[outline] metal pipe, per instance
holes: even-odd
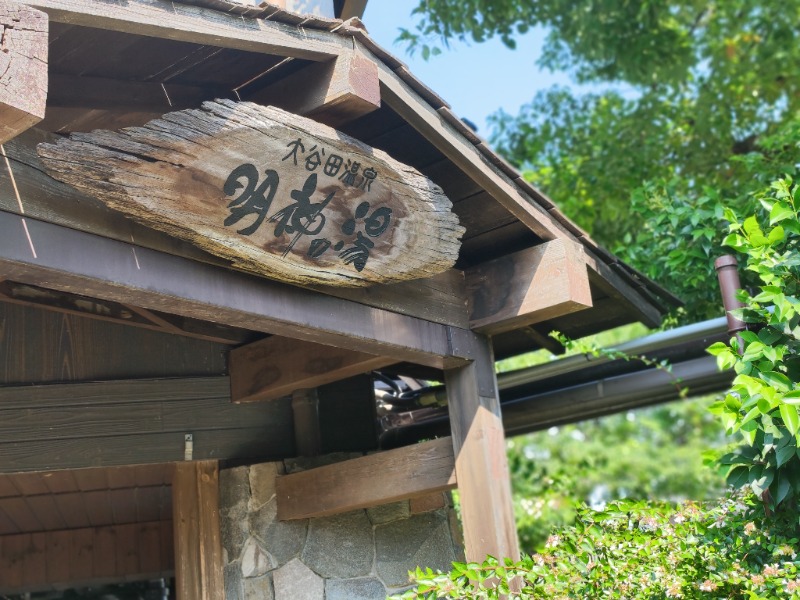
[[[725,332],[726,322],[724,316],[643,337],[620,345],[612,349],[633,356],[645,355],[689,342],[693,342]],[[502,390],[529,384],[582,369],[590,364],[594,366],[611,362],[615,359],[603,355],[596,357],[581,354],[539,365],[498,375],[498,388]]]
[[[738,264],[736,258],[731,255],[724,255],[715,260],[714,266],[717,272],[723,305],[726,312],[727,318],[728,331],[730,335],[736,335],[740,342],[739,346],[742,347],[741,340],[738,334],[742,331],[746,330],[746,324],[742,321],[736,318],[731,312],[744,306],[741,301],[737,298],[737,292],[741,289],[741,285],[738,270]]]

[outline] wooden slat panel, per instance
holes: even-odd
[[[42,476],[43,481],[51,493],[56,494],[78,491],[77,483],[72,475],[71,471],[59,471],[55,472],[44,473]],[[31,404],[28,408],[32,408]]]
[[[113,511],[111,501],[111,493],[107,490],[97,490],[84,493],[88,515],[91,525],[95,527],[99,526],[108,525],[113,523]],[[157,521],[161,518],[159,514]]]
[[[40,531],[64,529],[69,528],[67,522],[62,515],[53,495],[48,494],[25,498],[27,503],[41,525]]]
[[[11,588],[16,588],[21,587],[24,579],[24,559],[25,549],[30,541],[30,534],[21,534],[23,535],[10,536],[0,539],[0,581],[3,585],[7,585]]]
[[[123,5],[110,7],[104,2],[97,0],[35,0],[29,4],[47,13],[52,21],[181,41],[272,54],[317,60],[324,60],[335,56],[342,50],[352,46],[351,40],[338,35],[311,29],[300,30],[294,27],[260,19],[245,19],[239,16],[182,4],[165,4],[157,0],[130,0]]]
[[[111,578],[117,576],[115,548],[117,544],[117,527],[103,527],[95,530],[94,535],[94,545],[96,553],[93,562],[93,578],[98,579]]]
[[[0,505],[0,535],[3,535],[17,533],[21,530],[17,527],[13,520],[8,516],[2,508],[2,505]]]
[[[52,531],[46,533],[46,578],[48,582],[70,582],[70,555],[72,550],[71,535],[69,531]]]
[[[70,579],[76,581],[87,581],[91,580],[93,572],[93,562],[95,554],[94,545],[94,531],[88,528],[74,530],[71,534]]]
[[[105,490],[108,486],[108,482],[105,469],[96,468],[98,469],[86,469],[74,470],[73,475],[80,490],[86,492],[98,490]]]
[[[29,589],[34,586],[41,583],[42,574],[46,572],[46,533],[31,533],[29,536],[30,544],[24,557],[23,578],[22,586]]]
[[[76,493],[58,494],[53,496],[54,500],[59,511],[66,521],[69,529],[85,528],[90,526],[90,520],[86,511],[86,502],[81,491]]]
[[[172,554],[164,554],[163,549],[168,548],[172,533],[172,521],[157,522],[41,533],[0,536],[0,594],[12,594],[78,587],[90,587],[116,579],[131,581],[169,576],[173,568]]]
[[[97,321],[8,304],[0,302],[0,355],[4,357],[0,370],[0,384],[5,385],[75,381],[96,381],[116,379],[219,375],[225,368],[224,346]]]
[[[24,444],[15,443],[7,444],[0,442],[0,454],[4,459],[0,469],[8,472],[33,471],[57,468],[84,468],[90,465],[103,464],[110,466],[136,463],[172,462],[184,460],[184,438],[182,434],[167,433],[107,438],[29,441]],[[291,428],[284,425],[290,422],[290,402],[280,401],[284,417],[276,420],[273,426],[213,431],[194,436],[194,457],[198,459],[221,457],[228,459],[267,459],[290,455],[292,451]]]
[[[330,465],[279,477],[277,481],[278,518],[284,520],[326,516],[353,510],[365,508],[453,489],[456,485],[452,440],[447,437],[411,446],[374,454]]]
[[[136,517],[137,522],[156,521],[160,519],[160,507],[164,486],[155,486],[151,487],[138,487],[136,490]]]
[[[162,558],[161,528],[158,523],[142,523],[137,525],[137,541],[140,569],[142,573],[158,573],[163,570],[162,562],[166,559]],[[169,563],[173,562],[170,558]]]
[[[47,287],[69,291],[78,286],[88,295],[196,318],[381,355],[440,368],[464,364],[470,357],[458,355],[458,347],[449,343],[452,336],[465,335],[451,328],[318,294],[276,282],[255,278],[142,248],[133,249],[130,245],[28,219],[26,224],[37,254],[34,260],[21,218],[0,212],[0,267],[5,269],[9,279],[37,286],[47,280]]]
[[[135,488],[123,488],[112,490],[110,493],[114,520],[114,524],[126,524],[136,522],[137,518],[137,511],[136,492]]]
[[[272,400],[289,395],[300,389],[310,389],[368,372],[395,363],[394,359],[277,336],[273,336],[233,350],[229,353],[229,367],[231,386],[231,401],[236,402],[250,402]]]
[[[17,474],[15,475],[9,475],[8,478],[16,488],[23,495],[29,496],[46,493],[50,491],[39,474]]]
[[[11,497],[9,498],[0,499],[0,509],[8,516],[20,532],[41,531],[41,525],[23,497]]]
[[[11,496],[17,496],[21,493],[14,484],[14,480],[10,477],[0,476],[0,498]]]
[[[116,561],[116,570],[118,574],[125,575],[125,579],[131,579],[133,575],[141,573],[139,560],[138,535],[139,526],[136,524],[121,525],[117,529],[117,533],[115,549]]]
[[[114,468],[106,469],[106,475],[110,489],[129,488],[135,487],[136,483],[136,475],[134,467],[118,467]]]
[[[587,268],[582,247],[568,240],[555,240],[533,248],[478,265],[466,271],[472,329],[487,334],[496,334],[586,309],[593,305]]]
[[[220,535],[219,508],[219,485],[218,466],[216,461],[203,461],[192,463],[180,463],[175,466],[173,485],[174,503],[174,537],[176,549],[175,577],[178,600],[214,600],[224,597],[223,565]]]

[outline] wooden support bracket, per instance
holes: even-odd
[[[381,107],[380,85],[377,64],[362,52],[354,49],[343,53],[336,59],[311,65],[265,88],[251,92],[245,87],[240,93],[244,99],[262,104],[276,106],[291,112],[309,117],[334,127],[353,120]]]
[[[48,86],[47,62],[48,54],[48,16],[44,13],[10,0],[0,0],[0,93],[0,144],[4,143],[42,120],[44,116]]]
[[[484,334],[497,334],[592,307],[592,300],[588,273],[583,246],[566,239],[558,239],[522,251],[480,264],[466,271],[471,328]]]
[[[277,478],[277,515],[280,520],[287,520],[326,516],[412,498],[422,497],[437,492],[447,491],[456,487],[452,439],[447,437],[288,475]]]
[[[338,348],[321,344],[278,336],[272,336],[231,351],[229,357],[229,369],[231,384],[231,399],[235,403],[272,400],[289,395],[296,390],[314,388],[396,363],[397,359]]]

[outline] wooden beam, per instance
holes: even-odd
[[[478,265],[465,271],[468,292],[471,329],[487,334],[497,334],[592,307],[592,299],[583,246],[566,239],[559,239]]]
[[[175,559],[175,573],[177,600],[218,600],[225,597],[219,509],[219,473],[217,461],[176,463],[173,481],[173,512]]]
[[[453,444],[451,438],[442,438],[406,447],[370,455],[326,466],[279,477],[276,484],[278,508],[277,512],[279,520],[287,520],[326,516],[422,496],[455,488]]]
[[[47,69],[48,49],[48,19],[46,14],[10,0],[0,0],[0,75],[0,145],[44,119],[48,87]]]
[[[119,525],[0,536],[0,594],[15,594],[27,592],[40,592],[71,587],[90,587],[123,580],[133,581],[169,577],[173,571],[173,556],[164,540],[172,537],[172,521],[154,521]],[[126,554],[126,560],[115,561],[115,548],[135,548],[133,553]]]
[[[183,460],[185,455],[184,435],[193,434],[193,459],[212,458],[242,460],[289,455],[294,448],[291,405],[289,399],[263,405],[255,404],[235,405],[230,402],[228,377],[211,378],[186,378],[0,387],[0,472],[39,471],[87,467],[170,462]]]
[[[193,43],[318,61],[334,58],[343,50],[352,47],[352,41],[344,36],[320,30],[300,28],[263,19],[245,18],[241,15],[203,8],[179,2],[164,2],[160,0],[129,0],[122,4],[111,4],[102,0],[34,0],[24,3],[47,13],[51,21]]]
[[[231,382],[231,400],[236,403],[272,400],[289,395],[296,390],[312,388],[371,371],[395,363],[396,359],[359,352],[278,336],[272,336],[233,350],[229,353],[229,370]]]
[[[445,378],[459,492],[467,561],[483,562],[488,554],[500,559],[506,558],[519,559],[519,553],[502,421],[491,346],[488,338],[477,338],[474,349],[475,361],[467,366],[445,370]]]
[[[462,364],[470,359],[468,341],[474,336],[471,332],[377,309],[270,280],[262,279],[38,221],[0,212],[0,268],[8,278],[19,282],[71,292],[79,290],[84,295],[131,304],[152,310],[325,344],[440,368]]]
[[[381,107],[381,99],[377,64],[359,50],[352,49],[342,53],[332,61],[316,63],[292,74],[267,87],[251,93],[245,88],[238,91],[244,99],[262,104],[275,106],[316,120],[334,127],[356,119]]]
[[[245,330],[222,327],[216,324],[168,315],[160,314],[127,304],[98,300],[84,296],[51,290],[44,288],[0,280],[0,301],[25,306],[31,306],[54,312],[73,315],[161,332],[166,332],[192,338],[230,345],[238,345],[252,341],[255,335]]]
[[[218,87],[206,87],[182,85],[171,83],[125,81],[116,79],[53,73],[50,77],[50,92],[47,99],[48,109],[55,107],[67,108],[104,109],[129,112],[151,113],[155,119],[168,112],[188,108],[197,108],[206,100],[234,97],[229,89]]]

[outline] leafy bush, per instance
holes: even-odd
[[[753,495],[733,495],[708,507],[690,503],[674,506],[627,502],[612,503],[603,511],[580,509],[578,523],[551,536],[545,549],[540,553],[525,557],[519,563],[503,562],[490,558],[483,563],[455,564],[451,573],[445,574],[419,569],[413,574],[417,587],[393,598],[399,599],[471,598],[476,599],[512,598],[527,599],[595,598],[624,599],[685,598],[716,598],[760,600],[778,598],[800,598],[796,533],[790,537],[786,531],[795,532],[797,523],[766,517]]]
[[[800,214],[795,203],[796,186],[787,178],[776,182],[759,199],[768,217],[750,216],[741,223],[729,209],[725,214],[732,225],[725,243],[747,256],[746,269],[756,275],[760,284],[754,296],[742,291],[745,308],[739,312],[742,319],[749,324],[749,331],[741,332],[741,340],[733,339],[730,345],[719,343],[710,348],[722,368],[734,368],[737,374],[730,393],[712,408],[722,419],[730,434],[737,432],[744,436],[745,444],[721,460],[729,468],[728,482],[735,487],[749,486],[763,501],[767,510],[779,510],[797,513],[800,494],[800,416],[800,288]]]
[[[581,507],[575,526],[560,529],[548,539],[545,549],[516,563],[489,558],[485,563],[455,564],[449,575],[418,569],[414,576],[418,586],[398,598],[467,598],[606,598],[651,599],[655,598],[800,599],[797,552],[800,530],[800,271],[800,214],[796,201],[797,187],[789,177],[777,181],[755,197],[764,211],[740,221],[730,208],[721,212],[730,225],[725,243],[746,256],[746,269],[754,276],[758,289],[740,295],[746,307],[738,312],[749,328],[728,344],[714,344],[709,350],[724,368],[734,368],[736,375],[731,392],[711,409],[721,418],[729,434],[741,434],[745,444],[719,460],[732,486],[740,490],[733,496],[708,505],[688,503],[676,506],[628,501],[614,502],[600,512]]]

